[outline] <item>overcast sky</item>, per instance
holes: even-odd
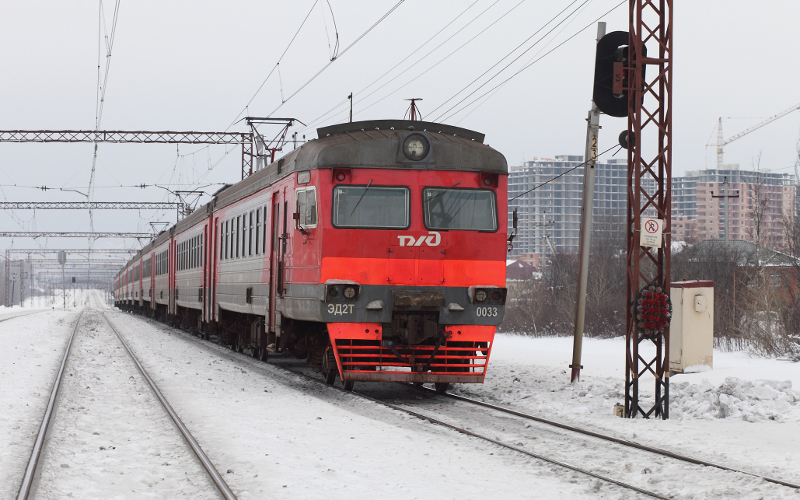
[[[486,142],[503,153],[512,166],[537,157],[584,153],[585,118],[591,97],[597,18],[607,22],[607,31],[626,30],[628,13],[618,0],[539,1],[533,0],[405,0],[368,34],[363,34],[397,4],[397,0],[361,0],[229,1],[225,2],[120,0],[100,129],[153,130],[246,131],[239,119],[244,115],[294,117],[310,126],[293,128],[299,136],[316,137],[315,127],[347,121],[347,94],[354,92],[354,120],[403,118],[410,97],[424,98],[419,107],[425,120],[441,121],[486,133]],[[800,102],[796,56],[800,41],[800,1],[714,1],[676,2],[674,18],[673,176],[715,165],[714,149],[705,146],[715,139],[716,120],[722,115],[726,138]],[[105,30],[100,25],[98,1],[14,2],[0,2],[0,129],[93,129],[95,125],[99,49],[103,76],[106,58],[99,39],[112,28],[115,1],[104,2]],[[163,200],[169,194],[163,188],[128,188],[140,184],[159,184],[174,190],[199,186],[209,192],[240,177],[240,149],[223,147],[100,144],[94,200]],[[82,193],[33,190],[42,185],[86,192],[92,165],[92,144],[5,144],[0,144],[0,193],[6,201],[51,200],[86,200]],[[793,173],[800,127],[800,112],[796,111],[725,147],[725,162],[748,168],[761,154],[761,168]],[[4,230],[90,230],[87,212],[22,211],[0,213]],[[95,230],[150,231],[150,221],[176,221],[174,212],[95,212]],[[601,116],[600,150],[613,146],[626,120]],[[13,246],[86,247],[85,240],[14,240]],[[533,61],[542,58],[479,101],[472,101]],[[510,66],[470,97],[466,96],[511,62]],[[99,241],[98,246],[121,247],[122,241]],[[338,30],[339,57],[331,64]]]

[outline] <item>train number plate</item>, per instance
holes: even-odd
[[[477,307],[477,317],[496,317],[498,314],[498,307]]]

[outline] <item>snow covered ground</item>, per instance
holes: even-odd
[[[109,316],[239,498],[637,498],[613,487],[331,390],[267,365],[122,312],[111,312]],[[611,414],[614,403],[623,403],[625,345],[622,339],[584,340],[582,383],[570,386],[571,338],[527,338],[512,335],[497,335],[485,385],[455,385],[455,392],[696,457],[800,483],[800,364],[748,356],[746,353],[715,353],[714,370],[671,377],[671,420],[618,419]],[[156,485],[168,468],[162,462],[150,466],[143,458],[171,455],[184,448],[177,436],[157,422],[149,422],[150,435],[138,435],[135,425],[117,425],[125,399],[117,396],[130,379],[117,380],[120,375],[136,378],[136,395],[129,403],[140,408],[136,418],[152,418],[156,408],[138,406],[150,393],[139,387],[138,377],[121,368],[125,361],[115,351],[100,355],[101,345],[110,344],[98,325],[82,346],[88,367],[79,387],[94,387],[84,399],[67,402],[76,409],[61,423],[60,457],[49,461],[59,484],[72,488],[74,498],[107,498],[116,490],[121,499],[137,486],[141,492],[155,491],[146,484],[148,478]],[[12,410],[0,413],[0,498],[12,497],[16,492],[65,340],[77,312],[49,311],[0,323],[0,404]],[[714,498],[759,498],[757,483],[747,493],[719,484]],[[193,484],[175,478],[169,498],[196,494],[200,476]],[[143,464],[125,478],[116,473],[115,485],[109,485],[110,471]],[[112,457],[98,447],[126,442],[124,452]],[[647,465],[620,456],[617,466],[642,470]],[[703,498],[693,493],[692,484],[680,484],[680,498]],[[102,493],[81,489],[81,484],[103,485]],[[652,380],[642,379],[641,387],[652,392]],[[787,491],[786,499],[800,495]]]
[[[630,440],[687,454],[715,462],[800,483],[800,390],[800,363],[753,357],[744,352],[729,353],[714,351],[714,370],[671,376],[670,389],[670,420],[619,419],[613,416],[614,403],[624,404],[625,339],[584,339],[581,382],[573,386],[569,382],[572,345],[572,338],[533,338],[501,334],[496,337],[485,385],[458,385],[453,392],[502,404],[579,426],[600,430]],[[645,377],[640,382],[640,391],[652,397],[654,383],[653,378]]]

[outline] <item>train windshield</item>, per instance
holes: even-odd
[[[423,210],[425,227],[434,230],[455,230],[496,231],[498,227],[497,210],[495,192],[485,189],[424,188],[423,193]]]
[[[410,191],[407,187],[368,186],[338,186],[334,187],[333,206],[333,226],[340,228],[404,229],[409,227],[409,207]]]

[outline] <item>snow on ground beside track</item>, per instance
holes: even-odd
[[[578,475],[430,424],[342,392],[332,390],[257,361],[238,356],[235,361],[228,358],[229,351],[123,313],[108,314],[151,375],[240,499],[257,498],[327,499],[374,498],[391,499],[428,498],[617,498],[628,493]]]
[[[88,310],[76,335],[62,385],[57,411],[40,464],[41,478],[35,493],[37,499],[90,498],[218,498],[215,488],[178,430],[141,376],[124,348],[97,311]]]
[[[63,351],[77,316],[77,312],[51,311],[0,322],[0,488],[0,498],[15,498],[52,389],[52,384],[63,356]]]
[[[572,338],[537,338],[499,334],[494,342],[485,385],[456,385],[453,392],[526,410],[535,414],[594,429],[601,428],[617,436],[772,475],[778,475],[800,483],[800,363],[753,357],[745,353],[714,352],[714,369],[699,373],[672,375],[670,385],[670,420],[619,419],[613,416],[614,403],[624,404],[624,339],[584,339],[583,348],[581,382],[574,385],[569,383],[572,346]],[[639,388],[643,395],[642,406],[651,407],[654,382],[653,377],[642,377]]]

